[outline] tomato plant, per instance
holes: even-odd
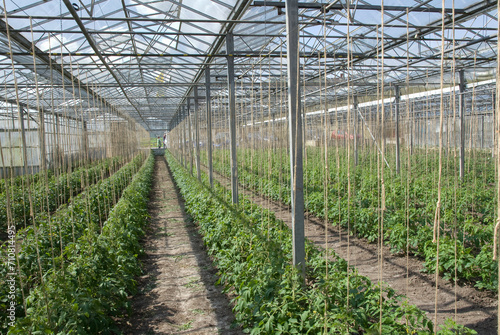
[[[52,286],[57,287],[58,283],[51,283],[48,278],[57,274],[78,274],[84,268],[77,267],[73,269],[74,255],[79,256],[97,251],[94,247],[85,245],[95,237],[99,236],[106,231],[106,221],[114,214],[111,210],[122,194],[128,194],[132,191],[124,191],[132,180],[134,175],[143,164],[145,156],[140,154],[107,179],[102,180],[91,186],[60,208],[50,217],[40,212],[36,218],[36,227],[32,225],[24,229],[18,230],[16,237],[19,242],[18,250],[19,266],[18,270],[23,282],[23,292],[21,292],[21,284],[18,277],[16,291],[18,304],[22,306],[23,293],[27,295],[26,300],[29,306],[36,303],[48,302],[44,297],[40,302],[32,294],[45,295]],[[0,297],[4,298],[7,294],[7,287],[4,283],[8,271],[5,261],[0,268],[1,280]],[[0,312],[3,328],[6,324],[6,310],[4,307]],[[30,314],[30,308],[26,311],[19,311],[18,320],[22,319],[25,313]],[[6,257],[5,248],[1,248],[0,255],[2,261]],[[54,294],[56,300],[64,296],[59,293]],[[88,269],[88,275],[94,273],[93,269]],[[81,281],[79,277],[75,279],[77,283]],[[128,200],[134,195],[128,195]],[[72,292],[79,293],[78,289]],[[35,315],[39,316],[38,311]]]
[[[306,243],[307,264],[305,285],[301,284],[301,278],[296,268],[291,265],[292,245],[291,232],[286,225],[272,214],[241,196],[239,205],[235,207],[229,204],[231,195],[216,181],[213,189],[206,188],[206,175],[202,185],[180,165],[171,154],[166,152],[167,160],[186,203],[186,209],[198,226],[208,250],[218,268],[219,282],[232,294],[235,316],[246,332],[253,334],[317,334],[322,332],[347,334],[377,332],[381,325],[384,334],[395,334],[410,333],[433,334],[433,324],[420,309],[402,302],[404,298],[388,287],[375,285],[367,278],[360,275],[343,260],[332,252],[332,260],[326,260],[323,253],[310,243]],[[384,298],[380,306],[380,295]],[[446,326],[439,333],[446,331]]]
[[[479,160],[470,163],[481,178],[475,178],[472,174],[466,175],[463,181],[459,182],[452,164],[444,166],[441,208],[440,234],[444,242],[443,256],[446,261],[441,264],[439,271],[446,278],[454,278],[456,263],[459,279],[468,281],[480,288],[497,290],[498,274],[485,261],[493,256],[487,247],[492,242],[497,196],[491,184],[494,180],[494,165],[492,160]],[[348,201],[347,152],[342,148],[331,150],[328,159],[329,175],[325,176],[323,150],[316,148],[308,148],[304,174],[305,210],[323,219],[326,213],[332,224],[347,227],[347,217],[351,218],[350,223],[351,231],[371,242],[378,240],[381,195],[380,190],[380,180],[375,153],[366,153],[360,157],[360,164],[355,167],[351,165],[351,195]],[[417,150],[410,162],[403,162],[400,176],[394,175],[386,168],[385,183],[384,239],[394,253],[411,253],[424,258],[426,271],[434,271],[435,251],[429,244],[434,237],[430,226],[434,221],[437,197],[436,176],[438,161],[436,156],[425,156]],[[285,149],[276,149],[272,153],[262,150],[239,149],[239,180],[241,184],[275,200],[289,204],[290,185],[288,156]],[[214,155],[214,168],[224,175],[230,175],[228,150],[215,150]],[[448,248],[448,239],[457,239],[459,247]],[[325,178],[327,178],[328,195],[326,212],[324,194]],[[273,172],[275,167],[279,168],[279,174]]]

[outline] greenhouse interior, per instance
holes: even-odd
[[[499,334],[500,131],[500,85],[497,1],[475,0],[2,0],[0,28],[0,239],[0,334]]]

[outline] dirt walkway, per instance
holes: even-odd
[[[469,286],[457,286],[440,278],[438,284],[438,324],[443,324],[446,319],[450,318],[477,331],[481,335],[497,335],[497,296],[489,292],[483,292]],[[413,257],[402,257],[391,254],[389,247],[383,246],[383,281],[398,292],[407,296],[410,303],[427,312],[428,317],[434,321],[435,281],[435,274],[428,274],[419,272],[424,267],[421,261]],[[347,236],[345,230],[339,232],[338,228],[333,228],[330,223],[328,231],[328,247],[336,251],[342,258],[350,260],[350,264],[356,268],[360,274],[365,276],[374,282],[379,282],[379,251],[376,243],[370,243],[365,239],[349,236],[349,256],[347,252]],[[289,208],[281,203],[270,200],[240,186],[239,191],[255,203],[274,212],[277,218],[284,221],[291,228],[291,217]],[[321,248],[325,248],[325,226],[324,221],[308,213],[305,220],[305,234],[308,239]],[[213,177],[230,189],[229,179],[215,173]]]
[[[121,328],[124,334],[243,334],[238,328],[233,326],[234,317],[227,297],[221,291],[221,287],[213,285],[217,278],[213,265],[206,253],[200,236],[195,226],[185,214],[182,199],[174,183],[163,156],[156,156],[154,181],[149,208],[151,217],[150,224],[144,244],[146,256],[142,259],[145,274],[138,281],[139,293],[132,298],[132,315],[130,319],[122,322]]]

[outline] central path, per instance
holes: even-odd
[[[243,334],[238,328],[233,326],[234,318],[228,298],[221,291],[221,287],[213,285],[217,281],[216,271],[205,251],[202,240],[195,226],[184,212],[183,201],[173,181],[164,156],[156,156],[154,180],[150,203],[150,225],[144,245],[146,255],[142,259],[145,274],[138,281],[139,292],[132,298],[132,315],[129,320],[122,322],[122,331],[126,334]]]

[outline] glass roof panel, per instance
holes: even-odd
[[[63,102],[63,97],[82,96],[84,100],[91,96],[90,90],[112,105],[125,111],[146,127],[145,115],[169,124],[192,93],[193,81],[204,83],[204,69],[208,63],[211,67],[213,84],[212,95],[224,94],[227,77],[225,35],[228,31],[234,33],[236,75],[240,77],[238,84],[254,85],[285,82],[286,76],[286,52],[285,9],[269,6],[255,6],[253,0],[85,0],[72,2],[57,0],[6,0],[12,55],[11,61],[7,34],[0,34],[0,75],[7,89],[4,96],[15,99],[12,70],[12,61],[16,69],[15,76],[22,87],[21,98],[26,99],[32,95],[35,84],[48,85],[52,79],[53,89],[44,87],[43,97],[55,94]],[[319,8],[300,8],[300,49],[305,80],[309,83],[308,90],[316,91],[319,74],[318,58],[326,49],[327,76],[333,86],[345,85],[348,77],[354,90],[367,90],[367,85],[376,85],[382,77],[377,70],[381,63],[381,48],[384,44],[385,81],[389,82],[406,82],[408,69],[414,80],[422,80],[439,72],[443,47],[448,72],[453,61],[455,68],[481,66],[480,73],[491,73],[496,66],[497,14],[496,4],[479,0],[446,0],[444,43],[441,28],[441,0],[384,0],[384,26],[382,39],[380,0],[360,0],[351,5],[349,12],[337,2],[302,0],[298,3],[321,4],[334,8],[323,13]],[[31,51],[33,42],[36,48],[36,76]],[[455,4],[455,25],[453,30],[451,7]],[[48,108],[57,108],[44,98],[42,104]],[[347,64],[348,53],[352,60]]]

